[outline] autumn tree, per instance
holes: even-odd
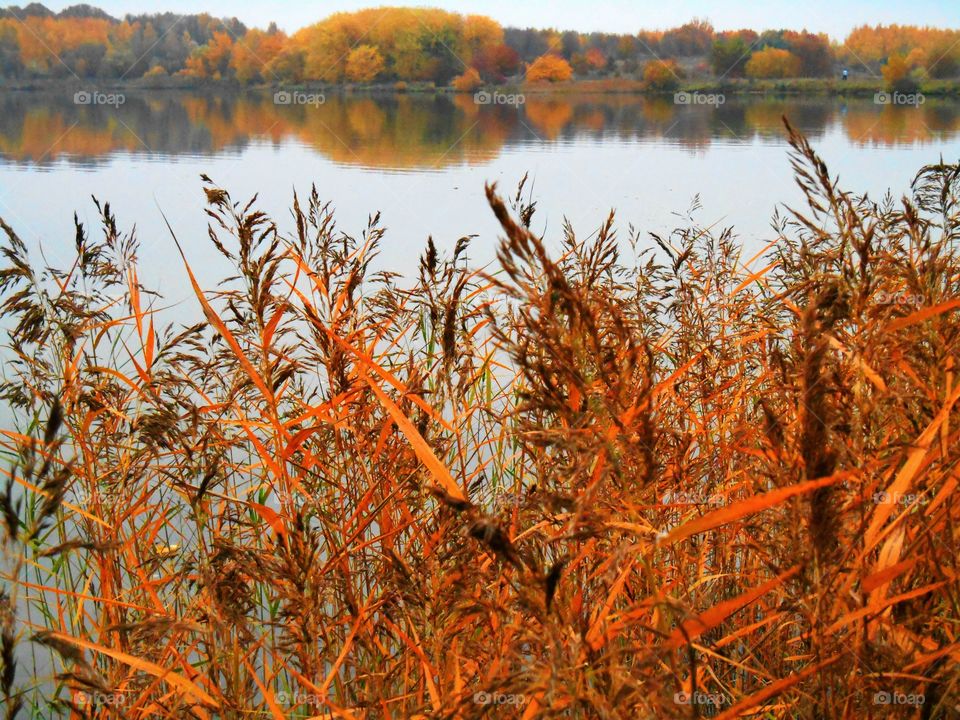
[[[490,47],[483,50],[474,58],[473,67],[480,73],[481,77],[497,82],[501,82],[518,70],[520,62],[519,54],[512,48],[503,43],[494,47]]]
[[[462,60],[466,65],[476,67],[477,60],[489,53],[495,48],[503,46],[504,38],[504,32],[500,24],[488,17],[477,15],[469,15],[464,19],[462,33],[464,51],[462,55]]]
[[[825,77],[832,74],[835,60],[829,38],[825,35],[806,32],[785,31],[782,36],[787,49],[798,58],[800,65],[799,74],[806,77]]]
[[[346,64],[346,76],[348,80],[358,83],[370,83],[381,73],[384,67],[384,60],[377,48],[369,45],[359,45],[348,53]]]
[[[586,62],[590,69],[596,71],[602,71],[607,65],[607,59],[603,52],[598,48],[590,48],[585,55]]]
[[[445,83],[465,70],[475,57],[502,43],[503,31],[494,21],[476,16],[465,18],[461,15],[440,10],[420,8],[372,8],[350,13],[338,13],[297,33],[291,42],[305,52],[305,78],[338,83],[348,78],[348,64],[351,53],[361,44],[377,49],[384,66],[377,72],[387,78]]]
[[[789,78],[799,76],[801,67],[800,60],[794,54],[787,50],[773,47],[766,47],[752,55],[745,68],[747,75],[752,78]]]
[[[197,50],[187,61],[184,74],[194,77],[206,79],[221,79],[227,76],[232,54],[234,42],[231,36],[225,32],[215,32],[210,43]]]
[[[647,63],[644,68],[643,80],[647,88],[658,91],[673,91],[679,87],[681,76],[681,70],[674,60],[662,60],[656,59]]]
[[[911,68],[905,56],[901,54],[896,54],[889,57],[886,64],[882,68],[882,74],[885,85],[888,89],[895,91],[909,93],[917,91],[918,84],[911,74]]]
[[[526,76],[527,82],[561,82],[570,80],[573,75],[573,70],[570,64],[559,55],[548,54],[539,58],[527,68]]]
[[[72,6],[59,13],[54,13],[35,3],[15,13],[0,10],[0,73],[36,76],[68,77],[72,74],[82,77],[136,78],[158,66],[169,72],[182,72],[190,61],[196,73],[205,75],[228,70],[232,51],[215,59],[216,51],[208,58],[217,68],[213,68],[201,58],[188,60],[213,42],[215,51],[222,50],[223,40],[213,41],[215,32],[225,33],[232,38],[243,38],[248,29],[235,18],[217,19],[205,14],[181,15],[172,13],[129,15],[121,21],[89,5]],[[226,67],[220,62],[225,56],[227,60]]]
[[[238,81],[244,84],[260,80],[271,80],[277,78],[270,76],[269,65],[272,60],[282,52],[286,43],[286,37],[283,33],[277,32],[269,33],[254,29],[249,32],[235,43],[232,50],[229,66]]]
[[[860,26],[851,31],[839,51],[846,61],[875,68],[886,62],[895,55],[903,55],[911,65],[922,58],[922,63],[928,74],[934,77],[953,77],[960,68],[960,31],[946,29],[893,24],[895,25]]]
[[[659,43],[661,54],[673,57],[701,56],[708,54],[712,45],[714,34],[714,30],[711,24],[703,20],[696,19],[679,27],[666,31]]]
[[[476,69],[471,67],[467,69],[464,73],[453,80],[452,85],[457,92],[474,92],[483,86],[483,82],[479,73]]]
[[[265,74],[268,80],[292,83],[299,83],[303,81],[305,76],[306,52],[303,48],[288,43],[267,65],[265,69]]]

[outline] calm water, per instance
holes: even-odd
[[[449,250],[461,235],[478,234],[469,254],[475,266],[492,260],[498,229],[484,201],[484,184],[495,180],[508,193],[526,172],[530,174],[538,204],[536,227],[556,239],[566,217],[580,235],[589,235],[615,207],[622,226],[663,234],[675,227],[698,194],[702,206],[695,216],[700,225],[734,226],[744,244],[758,248],[769,236],[769,220],[778,203],[799,204],[780,118],[785,115],[811,139],[845,187],[875,194],[905,192],[916,170],[927,162],[960,160],[960,104],[930,100],[920,108],[877,106],[870,101],[734,99],[719,107],[677,106],[667,100],[626,97],[529,97],[523,107],[477,106],[470,97],[329,98],[320,106],[276,106],[270,96],[210,97],[170,93],[129,95],[121,108],[74,105],[72,94],[0,93],[0,215],[16,228],[40,262],[70,266],[74,242],[73,213],[94,230],[97,216],[90,195],[110,202],[124,229],[136,225],[141,242],[141,279],[162,290],[174,313],[192,321],[199,317],[160,211],[168,217],[202,283],[209,288],[227,272],[207,238],[200,174],[205,173],[243,202],[259,192],[259,207],[272,214],[284,232],[292,228],[289,209],[294,190],[306,195],[314,182],[322,198],[333,202],[341,230],[359,235],[371,214],[379,210],[388,229],[380,265],[402,273],[413,272],[428,235]],[[25,654],[20,661],[42,678],[51,671],[43,652],[35,660]],[[3,427],[11,422],[2,409]]]
[[[845,187],[877,194],[905,192],[915,171],[924,163],[960,158],[960,104],[930,99],[920,108],[877,106],[871,100],[731,98],[723,106],[676,106],[668,100],[619,96],[529,97],[521,108],[475,105],[472,96],[329,97],[318,106],[277,106],[269,95],[211,97],[178,93],[128,94],[123,106],[76,106],[72,94],[6,93],[0,97],[0,214],[52,262],[70,262],[73,211],[90,226],[97,223],[91,196],[110,201],[123,227],[138,226],[144,279],[159,285],[169,301],[188,296],[160,210],[167,215],[203,281],[213,282],[223,270],[206,237],[200,174],[205,173],[243,202],[259,192],[259,203],[287,232],[291,227],[289,208],[294,190],[306,194],[314,182],[321,196],[335,205],[340,229],[358,235],[370,214],[379,210],[388,229],[381,265],[399,272],[411,272],[429,234],[445,249],[465,234],[478,234],[470,258],[477,265],[491,260],[498,230],[483,198],[484,182],[495,181],[510,192],[525,172],[530,172],[538,204],[537,228],[556,238],[566,217],[581,236],[593,232],[611,208],[616,208],[622,227],[664,233],[676,226],[696,195],[700,197],[699,225],[733,225],[744,242],[754,247],[769,236],[769,219],[778,202],[798,203],[780,119],[784,114],[809,136]]]

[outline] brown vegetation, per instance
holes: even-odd
[[[810,209],[775,219],[779,234],[764,257],[743,258],[730,233],[683,228],[629,262],[621,254],[640,237],[617,237],[612,215],[587,239],[566,227],[557,258],[531,229],[534,206],[520,189],[509,206],[492,186],[486,193],[504,234],[492,276],[464,267],[468,237],[445,259],[430,241],[411,282],[371,270],[383,232],[375,216],[359,240],[341,234],[317,194],[294,202],[295,232],[283,236],[269,218],[207,181],[212,244],[236,266],[236,276],[210,293],[194,287],[206,320],[186,327],[159,327],[157,298],[138,282],[135,237],[121,232],[109,206],[102,206],[103,237],[77,227],[75,260],[69,268],[37,268],[9,225],[0,279],[8,375],[2,394],[18,422],[1,433],[9,464],[2,490],[7,579],[0,630],[0,687],[9,717],[49,716],[56,702],[78,717],[611,718],[733,717],[752,710],[770,717],[945,717],[960,699],[958,618],[957,380],[960,166],[935,165],[918,173],[911,198],[878,203],[840,191],[804,139],[793,134],[795,170]],[[56,681],[15,662],[27,647],[54,664]],[[923,695],[923,705],[878,705],[876,692]]]

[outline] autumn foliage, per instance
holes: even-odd
[[[534,61],[526,70],[526,80],[530,82],[562,82],[570,80],[573,75],[573,69],[569,63],[561,57],[553,54],[546,54]]]
[[[503,43],[503,30],[496,22],[481,16],[465,16],[440,10],[407,8],[378,8],[349,13],[337,13],[324,21],[299,31],[290,41],[304,52],[306,77],[332,82],[351,81],[368,82],[381,73],[386,78],[420,81],[431,81],[443,84],[472,67],[480,73],[495,71],[488,58],[497,56]],[[351,72],[350,59],[361,42],[366,58],[362,72]],[[380,59],[374,63],[370,58],[374,52]],[[378,72],[370,74],[375,66]]]
[[[770,47],[754,53],[746,64],[745,69],[747,76],[757,78],[788,78],[798,76],[801,68],[800,60],[788,50]]]
[[[651,60],[645,67],[643,77],[645,85],[650,89],[658,91],[667,91],[676,89],[679,85],[682,71],[676,62],[671,60]]]
[[[960,31],[897,25],[856,27],[841,44],[822,34],[790,29],[716,31],[707,21],[695,19],[672,29],[621,34],[533,28],[504,28],[491,18],[426,8],[384,7],[336,13],[289,36],[275,28],[249,29],[234,18],[217,19],[205,14],[179,16],[168,14],[128,16],[121,20],[83,4],[55,14],[37,3],[0,11],[0,78],[124,78],[176,76],[243,84],[417,82],[444,85],[474,69],[484,82],[504,82],[550,55],[572,66],[572,75],[584,78],[603,76],[640,78],[652,61],[671,61],[695,71],[694,75],[722,79],[749,76],[759,78],[832,77],[842,68],[873,78],[895,57],[903,57],[915,79],[950,79],[960,75]],[[553,59],[540,80],[568,74]]]
[[[483,82],[479,73],[475,68],[470,68],[452,81],[452,86],[459,92],[474,92],[483,86]]]

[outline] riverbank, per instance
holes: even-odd
[[[617,94],[663,96],[679,92],[732,95],[756,95],[760,94],[858,97],[868,97],[884,90],[884,81],[879,77],[853,79],[846,81],[830,78],[762,79],[688,79],[669,89],[652,89],[642,81],[630,78],[608,78],[584,79],[561,83],[528,83],[519,80],[485,88],[505,92],[545,95],[590,94]],[[234,82],[201,80],[186,76],[129,80],[92,78],[88,80],[60,79],[0,80],[0,91],[16,92],[81,90],[116,91],[201,91],[215,93],[236,93],[286,90],[338,94],[458,94],[454,88],[426,82],[396,82],[365,85],[335,85],[308,82],[291,85],[269,84],[243,85]],[[923,82],[916,90],[928,97],[960,98],[960,79]]]

